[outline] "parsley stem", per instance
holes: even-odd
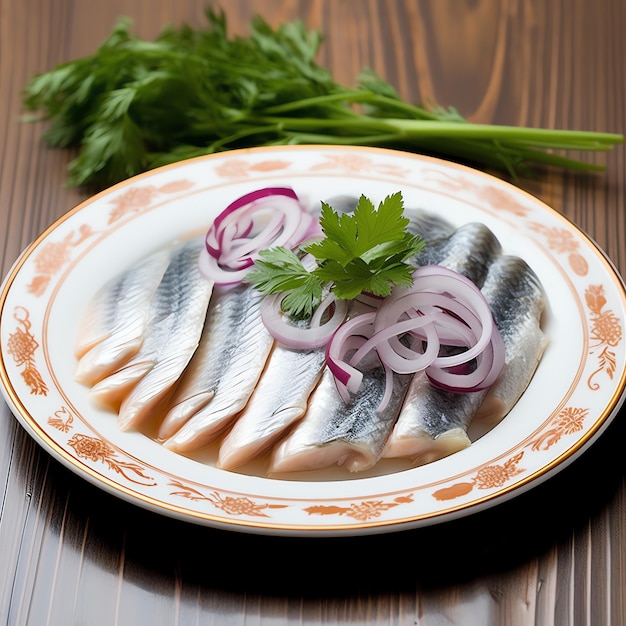
[[[420,119],[436,121],[438,117],[424,108],[406,103],[402,101],[376,94],[362,89],[356,90],[341,90],[335,93],[317,96],[280,104],[265,109],[264,113],[268,115],[281,115],[286,113],[338,103],[342,105],[344,111],[349,112],[353,111],[345,107],[346,104],[354,104],[365,103],[389,106],[405,112],[415,119]]]
[[[623,137],[615,134],[579,131],[560,130],[485,124],[466,124],[426,120],[414,120],[360,116],[350,119],[271,117],[262,116],[258,118],[251,118],[251,123],[263,122],[277,125],[286,130],[295,131],[304,131],[312,129],[338,129],[340,134],[348,134],[361,129],[370,136],[375,136],[378,131],[387,136],[393,133],[396,139],[404,139],[430,137],[462,139],[484,139],[492,141],[503,140],[520,143],[518,145],[569,149],[590,150],[609,149],[611,145],[623,142]]]

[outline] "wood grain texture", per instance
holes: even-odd
[[[248,536],[197,527],[153,514],[116,499],[81,479],[39,448],[1,403],[0,408],[0,623],[10,625],[209,625],[230,626],[376,624],[400,626],[491,625],[617,626],[626,623],[626,472],[623,459],[624,415],[619,416],[598,443],[560,474],[518,498],[463,520],[394,535],[321,540]],[[624,132],[626,128],[626,40],[626,3],[620,0],[230,0],[223,5],[233,32],[244,34],[251,16],[260,14],[273,25],[298,18],[326,35],[319,59],[341,83],[351,84],[361,68],[370,66],[395,85],[403,98],[452,105],[473,121]],[[61,62],[88,54],[106,37],[120,15],[130,15],[140,36],[154,37],[166,23],[202,24],[204,3],[199,0],[20,0],[0,0],[0,269],[3,277],[26,245],[85,195],[63,186],[71,151],[52,151],[41,142],[42,126],[21,123],[21,92],[28,78]],[[626,272],[625,175],[624,149],[584,157],[607,165],[606,175],[586,176],[554,172],[520,185],[566,215],[599,242],[622,273]]]

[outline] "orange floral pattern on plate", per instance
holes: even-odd
[[[552,427],[542,433],[528,444],[533,451],[546,450],[557,443],[564,436],[574,434],[583,430],[584,419],[588,416],[589,408],[579,408],[569,407],[563,409],[551,422]]]
[[[620,344],[623,336],[622,328],[619,319],[612,310],[606,310],[605,306],[607,302],[603,285],[590,285],[585,292],[585,302],[591,312],[591,339],[593,343],[590,348],[591,355],[599,351],[598,358],[598,367],[589,377],[587,383],[590,389],[597,390],[600,386],[594,379],[603,371],[612,380],[616,370],[616,354],[614,348]]]
[[[219,166],[215,167],[215,171],[217,175],[223,178],[232,178],[247,177],[254,173],[260,173],[284,170],[290,167],[291,163],[287,161],[275,160],[269,160],[258,162],[251,162],[244,159],[229,159]]]
[[[86,225],[81,225],[77,233],[73,230],[68,233],[62,241],[46,243],[38,254],[34,258],[34,263],[36,271],[35,276],[27,288],[28,292],[38,297],[44,293],[54,275],[62,269],[71,259],[70,250],[81,244],[88,238],[94,234],[90,226]]]
[[[588,272],[589,268],[587,260],[579,252],[580,244],[574,237],[573,233],[566,229],[554,227],[548,227],[541,223],[533,222],[529,224],[530,230],[542,235],[546,240],[547,247],[557,254],[567,254],[569,265],[577,276],[586,276]]]
[[[526,217],[529,213],[529,209],[515,199],[515,197],[506,190],[490,184],[484,185],[479,185],[472,182],[467,178],[457,174],[453,175],[447,172],[443,172],[439,170],[426,170],[425,173],[429,175],[441,188],[449,191],[466,193],[471,192],[482,202],[483,202],[492,209],[500,212],[505,211],[519,217]]]
[[[265,512],[269,509],[279,509],[286,508],[286,505],[281,505],[266,503],[258,503],[247,497],[222,496],[219,492],[215,491],[208,495],[204,494],[196,488],[184,484],[178,480],[174,480],[168,484],[179,489],[170,493],[172,495],[179,496],[194,501],[205,501],[209,502],[225,513],[232,516],[240,516],[245,515],[250,516],[271,517]]]
[[[371,158],[359,155],[351,154],[339,155],[333,154],[327,156],[325,161],[309,168],[311,171],[342,170],[352,173],[375,173],[387,176],[402,178],[408,177],[411,172],[407,169],[379,162]]]
[[[144,473],[144,467],[138,464],[117,459],[117,454],[109,444],[101,439],[84,434],[76,433],[67,442],[69,446],[73,448],[79,458],[93,462],[100,462],[105,464],[108,468],[121,475],[131,482],[147,486],[154,486],[158,483],[152,478]]]
[[[474,488],[483,489],[493,489],[502,487],[514,476],[524,471],[524,469],[517,467],[524,454],[523,451],[509,459],[502,465],[495,464],[485,465],[480,468],[469,482],[464,482],[456,483],[448,487],[437,490],[432,494],[434,498],[440,501],[453,499],[470,493]]]
[[[13,317],[17,320],[18,325],[15,331],[9,335],[7,343],[7,351],[13,358],[17,367],[22,368],[21,375],[33,395],[47,395],[48,389],[39,371],[36,366],[35,353],[40,346],[31,331],[30,313],[26,308],[19,306],[14,309]]]
[[[65,407],[62,408],[54,412],[53,416],[48,417],[47,421],[49,425],[64,433],[68,433],[71,430],[74,419],[73,414]]]
[[[159,187],[153,186],[133,186],[109,202],[115,206],[109,215],[108,224],[112,224],[125,217],[132,214],[140,213],[150,206],[156,198],[164,194],[173,194],[180,193],[189,189],[194,186],[193,182],[186,180],[173,181]]]
[[[400,505],[413,502],[413,494],[406,495],[397,497],[389,501],[385,501],[380,499],[374,500],[365,500],[353,503],[348,506],[330,505],[315,505],[303,509],[310,515],[335,515],[346,516],[363,522],[378,518],[386,511]]]

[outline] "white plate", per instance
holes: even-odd
[[[74,208],[30,245],[5,278],[0,297],[0,373],[5,399],[20,422],[45,449],[79,475],[115,495],[156,512],[192,522],[239,531],[288,535],[349,535],[402,530],[471,514],[518,494],[560,470],[592,443],[612,420],[623,401],[625,382],[625,291],[619,275],[595,244],[558,213],[519,189],[485,174],[440,160],[381,149],[301,146],[241,150],[183,162],[135,177],[101,193]],[[210,464],[174,454],[142,434],[119,432],[114,415],[94,409],[86,389],[73,381],[75,327],[89,299],[106,280],[180,233],[206,230],[213,216],[232,200],[249,191],[268,185],[292,186],[302,199],[313,204],[340,194],[366,195],[377,203],[390,193],[402,191],[407,206],[437,211],[456,224],[481,220],[498,236],[506,252],[523,257],[538,274],[548,294],[549,305],[544,327],[551,341],[527,391],[502,423],[467,449],[429,465],[385,474],[328,479],[279,480],[218,470]]]

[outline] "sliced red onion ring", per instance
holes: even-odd
[[[373,334],[373,324],[376,312],[367,312],[359,315],[347,321],[339,327],[328,344],[326,350],[326,363],[338,382],[345,386],[350,393],[355,393],[360,386],[363,376],[361,371],[349,364],[346,358],[346,354],[357,347],[353,341],[353,337],[359,337],[359,344]]]
[[[259,250],[259,245],[265,244],[266,241],[276,238],[284,224],[284,215],[276,213],[272,215],[262,231],[252,237],[247,237],[252,229],[252,224],[243,237],[239,238],[223,239],[221,253],[216,257],[221,265],[227,266],[241,258],[248,256]]]
[[[288,187],[269,187],[256,190],[243,195],[234,201],[223,210],[214,220],[214,225],[216,228],[220,226],[222,222],[234,212],[243,207],[253,202],[264,198],[276,196],[282,196],[289,197],[297,201],[299,200],[294,190]]]
[[[211,255],[201,253],[199,257],[199,268],[202,274],[208,279],[214,281],[215,284],[224,286],[237,284],[242,281],[249,271],[249,267],[253,264],[252,260],[238,269],[226,270],[220,267],[217,260]]]
[[[375,311],[360,315],[347,322],[336,332],[327,348],[327,362],[339,382],[347,391],[354,393],[361,384],[362,374],[356,367],[368,353],[374,350],[385,368],[399,374],[409,374],[425,371],[433,385],[453,391],[477,391],[490,386],[497,378],[504,364],[504,344],[495,324],[488,304],[477,286],[461,274],[440,266],[426,266],[415,271],[412,288],[395,288],[391,295],[383,300]],[[449,355],[440,355],[441,346],[460,347],[466,349]],[[360,337],[357,349],[347,359],[348,347],[354,348],[355,344],[349,340],[356,334]]]
[[[492,341],[486,349],[478,358],[475,370],[469,373],[456,373],[434,365],[427,368],[425,372],[429,380],[433,385],[449,391],[460,392],[474,392],[489,388],[497,379],[504,365],[505,359],[504,343],[500,334],[494,326]]]
[[[382,413],[385,409],[389,403],[391,399],[393,390],[393,371],[390,367],[385,367],[385,390],[380,402],[376,410],[377,413]]]
[[[413,373],[427,368],[435,359],[439,352],[440,342],[431,316],[419,316],[399,322],[376,331],[376,323],[374,323],[374,333],[349,360],[351,364],[356,366],[370,350],[375,349],[383,363],[398,373],[403,374]],[[408,349],[403,355],[393,348],[389,340],[410,332],[419,327],[426,337],[427,346],[424,352]],[[405,347],[400,344],[400,348]]]
[[[437,306],[437,302],[456,314],[463,320],[465,311],[470,310],[478,317],[482,325],[482,332],[475,344],[465,355],[465,361],[474,358],[483,351],[491,339],[491,328],[493,324],[493,318],[489,306],[477,286],[464,276],[447,268],[440,266],[424,266],[415,270],[413,274],[413,286],[396,291],[401,297],[394,297],[394,293],[383,302],[379,309],[381,316],[380,326],[387,326],[387,319],[398,320],[401,314],[408,306],[403,296],[416,299],[417,303],[412,303],[412,308],[419,309],[417,304],[421,301],[424,305]],[[438,295],[446,296],[444,301],[436,297]],[[429,292],[434,295],[428,297]]]
[[[328,358],[328,352],[326,352],[326,359],[329,369],[333,374],[335,378],[335,384],[339,394],[346,404],[350,402],[351,397],[351,393],[356,393],[362,382],[362,373],[358,370],[346,364],[345,360],[338,362]],[[346,354],[357,350],[365,340],[364,336],[352,335],[345,339],[343,346]]]
[[[333,294],[326,297],[319,306],[307,326],[294,324],[281,312],[281,301],[284,296],[283,294],[273,294],[262,299],[260,308],[262,321],[270,333],[276,340],[291,348],[298,349],[308,349],[319,348],[327,345],[331,337],[345,320],[349,304],[344,300],[337,300]],[[331,311],[328,319],[322,323],[323,318],[327,311]]]
[[[283,246],[292,249],[306,240],[314,238],[321,233],[319,223],[302,205],[292,188],[280,187],[268,187],[245,194],[230,204],[216,218],[206,234],[205,246],[200,259],[200,269],[205,276],[219,285],[233,284],[241,281],[261,250],[274,246]]]

